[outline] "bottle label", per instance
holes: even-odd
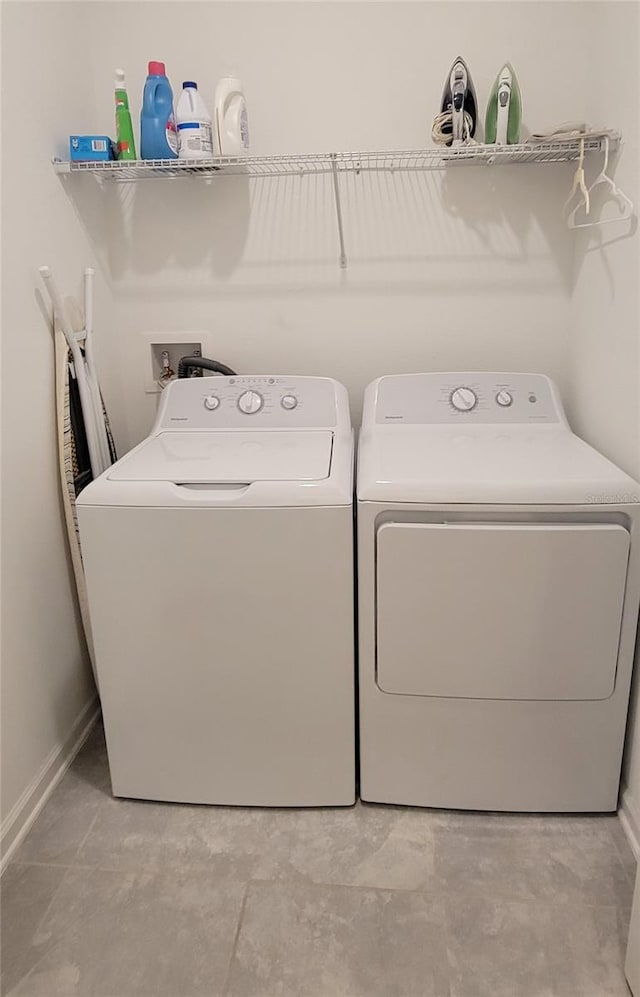
[[[166,140],[168,145],[173,153],[177,154],[178,150],[178,135],[174,116],[172,112],[167,121],[165,130]]]
[[[244,105],[240,117],[240,132],[242,144],[245,150],[249,150],[249,141],[248,118],[246,108]]]
[[[178,124],[178,129],[181,153],[204,153],[213,156],[212,127],[210,121],[196,120],[196,121],[186,122]]]

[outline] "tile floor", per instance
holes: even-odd
[[[114,800],[111,796],[102,730],[97,726],[2,878],[2,994],[18,997],[348,997],[629,997],[622,970],[635,864],[617,818],[486,815],[359,805],[347,810],[273,811],[176,806]]]

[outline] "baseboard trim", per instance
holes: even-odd
[[[637,810],[636,803],[633,799],[627,787],[622,793],[620,806],[618,815],[636,860],[640,863],[640,815]]]
[[[48,757],[2,823],[0,830],[0,875],[4,872],[12,857],[30,829],[52,793],[66,772],[94,725],[99,713],[99,701],[94,696],[81,711],[65,741],[53,748]]]

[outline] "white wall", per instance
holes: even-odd
[[[573,244],[558,215],[572,176],[566,164],[557,166],[449,171],[449,175],[367,175],[342,180],[349,269],[340,272],[330,177],[222,179],[206,186],[202,181],[154,182],[102,192],[96,189],[78,194],[76,206],[96,244],[101,242],[113,282],[117,318],[115,328],[125,379],[128,424],[123,443],[132,444],[148,431],[157,399],[143,393],[149,370],[149,342],[140,335],[155,330],[209,330],[204,351],[242,370],[333,374],[347,383],[357,419],[363,385],[382,372],[465,366],[542,370],[566,384]],[[259,155],[344,149],[415,148],[430,144],[430,127],[451,62],[460,50],[472,66],[483,114],[487,93],[506,53],[514,61],[524,93],[526,123],[533,129],[587,113],[584,83],[590,70],[582,55],[582,23],[572,3],[546,4],[543,18],[538,3],[154,3],[127,3],[125,32],[110,4],[92,3],[91,13],[101,45],[92,49],[100,129],[111,127],[111,81],[115,59],[126,69],[136,122],[148,58],[164,58],[175,90],[185,78],[195,78],[211,107],[217,77],[233,68],[243,78],[248,100],[253,151]],[[104,244],[105,218],[110,236]]]
[[[632,225],[613,225],[577,234],[575,264],[575,285],[572,300],[568,385],[571,411],[576,431],[622,466],[630,474],[640,481],[640,316],[638,282],[640,267],[640,245],[636,219]],[[590,48],[587,52],[592,68],[588,87],[594,121],[610,121],[624,132],[624,149],[615,167],[615,179],[636,204],[640,205],[639,108],[640,80],[638,70],[640,11],[636,3],[621,2],[588,5]],[[640,682],[636,673],[623,778],[625,810],[640,844]],[[600,161],[591,165],[591,176],[600,168]]]
[[[576,232],[569,361],[570,382],[568,396],[573,410],[575,429],[621,465],[629,474],[640,478],[640,322],[638,284],[640,246],[636,219],[629,223]],[[614,2],[587,5],[591,25],[589,54],[592,67],[588,84],[592,121],[612,123],[623,131],[624,146],[611,171],[616,180],[637,205],[640,201],[639,115],[640,76],[638,69],[640,9],[636,3]],[[588,182],[598,173],[603,159],[595,156],[589,163]],[[616,217],[612,202],[601,217]],[[620,75],[620,66],[624,67],[624,83]]]
[[[56,453],[53,342],[48,315],[40,297],[38,265],[50,263],[65,293],[80,292],[82,267],[92,263],[95,255],[77,222],[64,189],[51,170],[50,160],[60,139],[76,127],[80,132],[92,126],[92,95],[77,85],[90,71],[90,50],[79,42],[85,27],[83,4],[2,3],[2,111],[4,135],[2,169],[2,235],[3,249],[2,334],[3,417],[2,464],[2,764],[1,823],[3,852],[20,831],[87,714],[95,692],[78,619],[61,506]],[[111,293],[100,276],[96,286],[97,336],[109,327]],[[26,146],[15,149],[13,136]]]

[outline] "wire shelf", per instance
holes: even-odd
[[[537,143],[523,143],[516,145],[462,145],[454,147],[435,147],[427,149],[373,152],[347,152],[259,157],[218,157],[200,161],[178,160],[156,160],[85,162],[52,161],[57,174],[91,174],[99,180],[130,182],[147,179],[173,179],[186,176],[212,178],[228,175],[244,175],[249,177],[305,175],[334,173],[389,172],[418,172],[445,169],[452,165],[503,165],[527,163],[551,163],[575,160],[580,156],[581,140],[569,139]],[[598,135],[584,139],[585,153],[603,149],[603,138]],[[612,152],[620,143],[620,134],[614,133],[608,138]]]
[[[339,266],[344,269],[347,265],[339,176],[379,172],[394,173],[413,173],[445,170],[450,167],[477,165],[487,166],[532,163],[557,163],[579,159],[583,150],[588,153],[604,150],[607,140],[612,151],[620,145],[621,137],[618,132],[602,131],[584,138],[556,137],[553,141],[533,142],[505,146],[473,144],[450,147],[435,146],[428,149],[369,152],[346,152],[258,157],[219,157],[203,160],[155,160],[88,162],[72,162],[53,159],[55,173],[66,175],[90,174],[102,184],[104,181],[126,183],[149,179],[177,179],[181,177],[195,177],[210,181],[228,175],[254,177],[301,176],[330,174],[332,178],[339,245]]]

